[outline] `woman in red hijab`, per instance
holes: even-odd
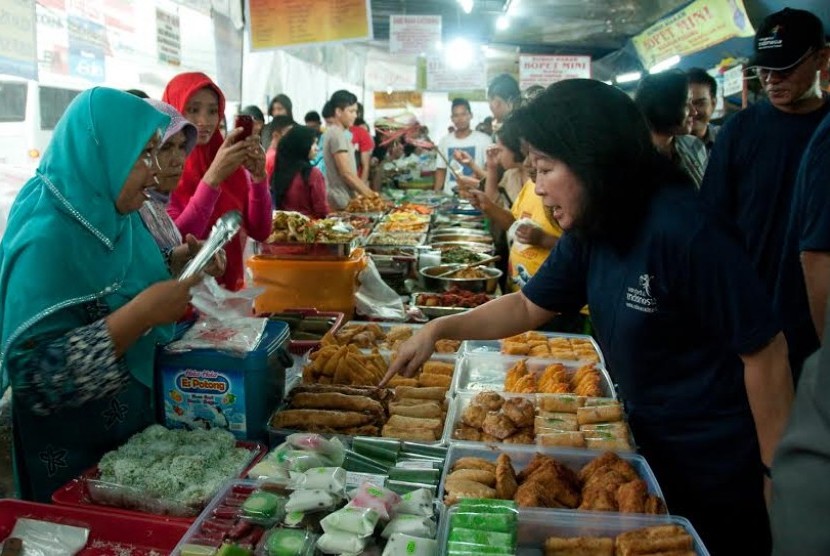
[[[230,131],[224,141],[219,131],[219,121],[225,109],[225,98],[218,86],[205,73],[183,73],[172,79],[164,91],[163,100],[181,112],[198,130],[196,146],[187,158],[179,184],[172,194],[167,210],[184,237],[188,233],[205,240],[216,220],[227,211],[238,210],[243,214],[243,230],[225,246],[227,257],[227,270],[218,282],[230,290],[238,290],[244,286],[243,271],[243,252],[246,236],[263,242],[271,232],[271,199],[265,171],[264,156],[258,137],[250,137],[243,141],[236,142],[236,138],[243,129],[239,128]]]

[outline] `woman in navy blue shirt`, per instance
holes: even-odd
[[[431,354],[436,339],[498,339],[539,327],[558,313],[573,312],[588,303],[597,337],[626,408],[638,447],[655,471],[671,512],[690,518],[713,554],[766,554],[770,552],[769,527],[764,500],[765,476],[790,411],[793,388],[787,360],[787,347],[764,290],[745,253],[726,224],[707,213],[684,176],[654,150],[645,121],[633,102],[622,91],[593,80],[571,80],[557,83],[515,115],[537,170],[536,191],[565,232],[551,255],[521,292],[504,296],[467,313],[433,321],[401,347],[387,377],[399,372],[409,377]]]

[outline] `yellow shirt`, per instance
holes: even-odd
[[[510,280],[508,286],[511,292],[519,291],[537,271],[551,251],[542,247],[521,245],[525,249],[519,250],[515,241],[510,250],[508,265]],[[541,198],[534,191],[535,184],[529,179],[522,188],[512,207],[511,211],[515,219],[529,218],[539,225],[546,234],[559,238],[563,233],[557,223],[551,221],[547,218]]]

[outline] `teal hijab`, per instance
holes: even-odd
[[[15,346],[29,335],[60,335],[85,324],[62,309],[102,299],[113,312],[153,283],[171,278],[161,253],[140,219],[138,211],[123,215],[116,210],[115,203],[128,176],[149,140],[168,125],[169,118],[139,98],[113,89],[94,88],[77,95],[56,127],[53,138],[36,173],[20,191],[12,207],[0,248],[0,387],[4,392],[9,384],[7,357]],[[172,327],[156,327],[132,346],[125,355],[129,370],[137,380],[147,386],[152,386],[154,345],[170,340]]]

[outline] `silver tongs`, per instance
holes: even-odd
[[[182,281],[203,271],[221,248],[237,234],[241,227],[242,221],[242,214],[238,211],[233,210],[225,213],[217,220],[212,229],[209,236],[204,242],[200,250],[187,264],[178,279]]]

